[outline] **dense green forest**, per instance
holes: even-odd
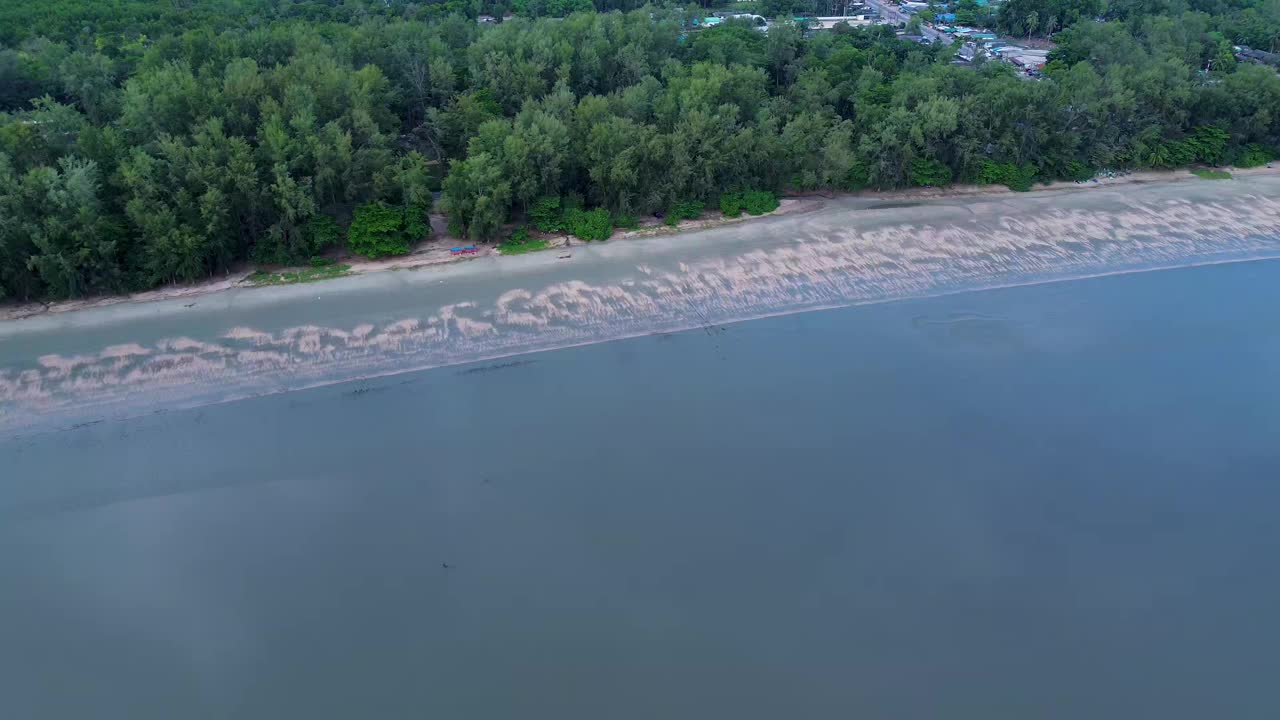
[[[0,8],[0,297],[53,298],[136,289],[223,273],[237,262],[297,263],[339,243],[370,256],[402,252],[425,235],[435,190],[455,231],[476,240],[501,239],[513,221],[552,226],[571,216],[593,235],[652,212],[679,213],[757,191],[839,190],[978,182],[1025,188],[1040,180],[1089,177],[1095,169],[1267,162],[1280,146],[1280,79],[1272,69],[1235,63],[1232,42],[1269,47],[1280,28],[1280,2],[1096,2],[1092,0],[1009,0],[997,17],[1019,33],[1052,31],[1057,47],[1040,82],[1020,77],[1004,64],[954,65],[954,48],[901,41],[890,28],[841,29],[808,37],[790,22],[775,23],[766,34],[733,23],[692,33],[686,23],[700,8],[643,6],[624,0],[412,3],[395,0],[52,0]],[[520,15],[499,24],[477,24],[477,14],[514,11]]]
[[[999,5],[996,25],[1000,30],[1015,35],[1049,35],[1083,20],[1100,20],[1129,22],[1138,35],[1160,32],[1163,25],[1191,22],[1194,31],[1215,33],[1215,37],[1231,43],[1266,50],[1280,49],[1280,3],[1276,0],[1008,0]]]

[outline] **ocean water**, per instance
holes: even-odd
[[[1277,718],[1275,650],[1280,640],[1280,262],[1254,262],[1082,280],[786,316],[509,358],[0,440],[0,717],[9,718],[973,718]]]

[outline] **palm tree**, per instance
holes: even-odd
[[[1045,19],[1044,28],[1044,34],[1047,39],[1053,32],[1057,27],[1058,19],[1056,15],[1051,14]]]

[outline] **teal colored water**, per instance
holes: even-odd
[[[1280,262],[1260,262],[1121,276],[795,315],[402,375],[0,441],[0,718],[978,718],[1275,718],[1280,708],[1274,689],[1280,601]]]

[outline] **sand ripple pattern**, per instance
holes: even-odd
[[[35,357],[29,366],[0,368],[0,426],[20,427],[36,418],[68,411],[101,417],[145,409],[198,404],[343,380],[656,332],[663,332],[805,309],[840,306],[983,287],[1216,260],[1280,255],[1280,202],[1265,197],[1243,196],[1211,205],[1175,200],[1133,205],[1125,211],[1100,213],[1067,210],[946,225],[900,225],[870,229],[831,229],[812,222],[800,225],[799,237],[779,237],[779,247],[666,267],[640,265],[614,284],[562,281],[542,287],[511,289],[486,302],[447,304],[424,316],[350,327],[300,326],[277,332],[235,326],[217,339],[172,338],[146,345],[121,343],[87,355]]]

